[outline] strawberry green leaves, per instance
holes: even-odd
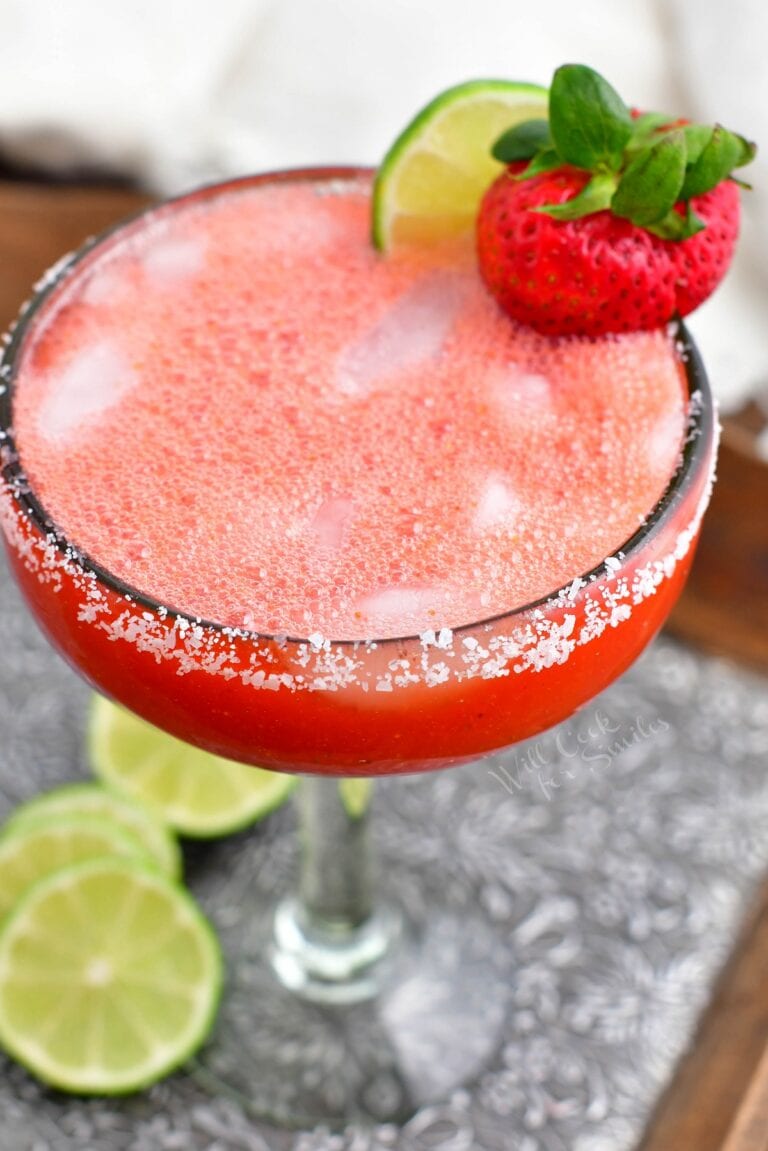
[[[550,90],[549,109],[550,129],[555,147],[564,161],[577,167],[593,170],[601,166],[616,169],[620,164],[624,149],[632,136],[631,112],[618,94],[597,72],[583,65],[564,65],[556,70]]]
[[[680,197],[686,170],[686,149],[684,132],[679,128],[663,135],[636,153],[627,165],[609,205],[614,214],[623,217],[640,226],[647,227],[659,224],[666,217]]]
[[[708,130],[708,137],[698,153],[689,161],[680,197],[686,200],[704,193],[714,187],[723,179],[729,176],[734,169],[745,165],[753,159],[756,153],[755,145],[718,124]]]
[[[492,156],[503,163],[529,162],[515,177],[520,180],[567,165],[590,172],[592,176],[579,195],[565,203],[541,205],[535,209],[559,220],[573,220],[605,209],[664,239],[683,240],[704,228],[689,202],[693,198],[707,193],[755,157],[755,145],[720,125],[686,124],[663,113],[652,112],[634,116],[618,94],[596,71],[584,65],[568,64],[556,70],[549,93],[549,119],[522,122],[497,139]]]
[[[559,220],[574,220],[595,212],[609,208],[617,188],[618,178],[610,172],[596,173],[578,194],[561,204],[543,206],[532,210],[541,212]]]
[[[548,120],[544,119],[524,121],[507,130],[496,141],[491,149],[493,157],[503,163],[510,163],[518,160],[529,159],[539,152],[551,148],[551,139]]]

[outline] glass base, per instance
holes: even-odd
[[[508,994],[508,979],[498,961],[499,940],[487,924],[468,915],[435,909],[429,921],[417,929],[406,921],[400,922],[396,946],[374,958],[379,941],[398,921],[388,912],[361,943],[360,955],[365,961],[350,982],[359,1001],[338,1004],[339,985],[329,991],[328,976],[313,963],[320,953],[296,946],[294,907],[286,900],[277,915],[277,932],[285,947],[271,942],[271,915],[268,906],[239,941],[227,940],[228,984],[215,1035],[190,1069],[196,1081],[214,1095],[231,1097],[250,1114],[285,1127],[342,1127],[350,1123],[403,1123],[421,1106],[447,1098],[455,1089],[475,1079],[490,1062],[500,1043]]]
[[[280,983],[295,994],[315,1003],[343,1006],[359,1003],[374,997],[386,986],[389,969],[398,948],[402,924],[400,916],[390,907],[379,908],[364,924],[353,930],[336,929],[313,930],[303,913],[302,903],[290,897],[281,902],[275,914],[273,938],[269,952],[272,967]]]

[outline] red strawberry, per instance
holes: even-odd
[[[632,112],[600,74],[583,65],[564,65],[555,72],[550,90],[548,119],[520,122],[496,141],[492,154],[508,166],[483,197],[477,220],[477,249],[481,276],[503,309],[516,319],[545,333],[596,335],[662,326],[676,314],[687,315],[714,291],[729,266],[739,229],[739,187],[731,173],[754,158],[755,145],[719,125],[699,125],[662,114]]]
[[[513,176],[526,166],[517,162],[494,182],[484,196],[477,219],[477,251],[482,278],[503,309],[512,317],[546,334],[597,334],[660,327],[676,313],[686,315],[710,295],[725,274],[733,254],[739,224],[739,190],[733,180],[724,180],[710,191],[691,200],[691,207],[706,227],[683,241],[666,240],[606,209],[571,220],[558,220],[533,208],[570,201],[587,186],[591,173],[567,165],[518,181]]]
[[[691,203],[697,215],[706,225],[705,229],[694,236],[679,242],[669,242],[670,252],[677,273],[676,290],[677,310],[682,317],[695,309],[714,291],[727,271],[738,235],[740,208],[738,184],[731,180],[725,180],[703,195],[692,199]]]

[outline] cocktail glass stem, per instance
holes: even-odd
[[[283,985],[306,998],[324,1003],[349,1004],[373,997],[380,990],[386,967],[385,961],[394,949],[400,926],[399,914],[375,898],[375,863],[371,839],[369,795],[364,781],[345,781],[316,777],[303,777],[297,790],[300,844],[300,872],[296,892],[281,902],[275,914],[272,953],[272,966]]]

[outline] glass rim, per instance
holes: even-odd
[[[254,642],[312,646],[315,639],[221,623],[168,604],[127,583],[70,541],[46,510],[23,469],[13,430],[12,413],[15,380],[29,333],[48,300],[96,249],[135,226],[174,211],[175,207],[264,183],[369,179],[374,171],[360,166],[336,165],[280,169],[213,182],[144,208],[91,237],[46,273],[12,326],[0,354],[0,443],[2,458],[0,473],[4,485],[30,522],[62,555],[119,597],[172,621],[183,620],[197,627]],[[446,629],[458,637],[520,619],[549,604],[559,607],[575,582],[582,588],[598,581],[606,572],[606,559],[620,555],[623,568],[666,521],[671,510],[706,465],[715,427],[715,415],[711,389],[701,355],[682,319],[672,320],[672,335],[679,348],[686,381],[689,405],[686,437],[677,466],[664,491],[638,529],[608,555],[584,573],[578,573],[552,591],[516,607]],[[381,638],[335,639],[323,635],[321,640],[335,648],[395,647],[421,640],[425,633],[442,630],[439,624],[419,632]],[[698,393],[702,403],[690,403]]]

